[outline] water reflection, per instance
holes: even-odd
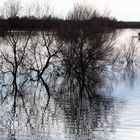
[[[129,87],[133,88],[135,84],[135,81],[137,77],[137,72],[135,66],[131,65],[130,66],[126,66],[124,69],[122,76],[123,79],[128,86]]]
[[[13,96],[8,96],[1,106],[0,121],[0,138],[3,139],[15,140],[16,139],[40,139],[44,140],[49,139],[58,139],[62,140],[65,139],[80,140],[105,139],[109,138],[110,133],[115,131],[115,126],[118,120],[117,115],[118,111],[120,111],[120,105],[118,101],[110,97],[106,97],[101,95],[95,96],[95,98],[90,100],[88,98],[84,98],[80,103],[76,96],[70,94],[58,93],[51,98],[48,106],[47,99],[48,99],[44,88],[41,92],[37,92],[35,98],[33,94],[28,94],[23,97],[18,95],[16,109],[13,108]],[[16,112],[13,111],[16,110]]]
[[[52,65],[49,67],[41,78],[43,78],[49,88],[49,92],[51,93],[50,100],[48,100],[48,92],[45,85],[42,80],[38,80],[39,76],[37,72],[39,72],[40,68],[37,69],[38,66],[34,66],[35,63],[30,63],[32,69],[27,69],[23,66],[19,68],[19,72],[25,68],[25,73],[17,73],[17,82],[18,86],[16,98],[15,98],[14,94],[10,94],[14,87],[11,86],[12,80],[8,74],[2,73],[5,77],[1,77],[1,93],[0,100],[1,104],[0,109],[0,139],[17,140],[24,140],[28,139],[39,140],[44,140],[48,139],[57,140],[55,139],[62,140],[105,140],[110,139],[110,136],[115,132],[117,127],[119,123],[119,114],[124,104],[118,99],[111,96],[113,89],[112,83],[114,82],[114,79],[118,80],[121,76],[120,80],[126,82],[129,87],[133,87],[137,76],[136,71],[137,68],[135,64],[135,55],[136,49],[133,49],[133,44],[131,44],[129,49],[127,49],[131,51],[126,52],[125,55],[121,54],[121,56],[115,55],[115,67],[116,71],[109,70],[109,75],[104,69],[99,72],[99,69],[94,72],[91,68],[96,67],[92,62],[89,69],[86,73],[86,78],[83,91],[82,98],[79,98],[79,92],[80,86],[83,86],[83,84],[79,84],[79,88],[77,82],[72,75],[68,80],[62,80],[64,82],[61,82],[61,79],[65,78],[61,72],[61,68],[57,65],[53,65],[53,70],[54,77],[52,74]],[[38,54],[38,56],[43,56],[38,58],[43,62],[45,56]],[[109,57],[106,61],[105,65],[107,66],[111,63],[109,63]],[[91,96],[87,96],[85,90],[89,92]],[[59,73],[55,72],[54,68],[59,69]],[[51,85],[51,79],[55,83]],[[113,73],[113,77],[108,77]],[[57,83],[59,78],[60,85]],[[99,62],[97,63],[97,67],[99,67]],[[34,68],[34,72],[30,71]],[[81,81],[81,77],[77,80]],[[101,63],[100,68],[103,68]],[[78,72],[80,67],[77,67]],[[56,80],[53,79],[56,75]],[[15,102],[13,106],[13,101],[17,101]],[[78,76],[75,73],[74,76]],[[82,76],[80,71],[80,76]],[[52,64],[56,64],[56,62]],[[1,72],[5,72],[5,70]]]
[[[59,105],[64,112],[66,126],[65,124],[65,133],[68,134],[71,139],[80,140],[84,140],[101,139],[105,139],[109,138],[109,133],[113,131],[117,121],[116,114],[117,112],[118,114],[118,106],[116,101],[112,98],[108,98],[104,96],[100,95],[95,97],[95,98],[90,101],[88,99],[84,99],[81,105],[77,100],[73,98],[68,95],[66,96],[64,95],[63,97],[61,96],[56,100],[58,105]]]
[[[133,37],[132,34],[135,34],[135,32],[124,30],[123,34],[125,35],[120,35],[120,39],[118,41],[116,52],[115,51],[114,57],[113,70],[108,72],[114,75],[113,76],[112,80],[114,79],[118,80],[118,84],[121,83],[125,82],[128,88],[129,87],[134,87],[136,79],[137,79],[139,68],[139,48],[138,50],[139,45],[139,41],[138,39]],[[128,33],[129,37],[128,35],[129,38],[125,38],[127,37],[126,33]],[[120,42],[124,42],[122,43],[120,45]]]

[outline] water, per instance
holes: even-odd
[[[140,103],[139,105],[140,97],[140,88],[139,83],[140,85],[139,64],[139,47],[136,52],[137,58],[134,65],[128,70],[126,70],[120,74],[120,78],[118,84],[114,89],[113,94],[114,95],[119,98],[121,99],[126,103],[124,103],[122,112],[119,115],[119,124],[116,128],[115,133],[112,137],[111,140],[123,140],[127,139],[128,140],[132,140],[134,139],[139,140],[140,138],[140,133],[139,135],[140,127],[140,117],[139,119],[140,113]],[[139,31],[140,30],[130,30],[128,29],[123,32],[123,37],[122,36],[121,38],[124,44],[125,41],[129,41],[128,42],[131,40],[131,37],[136,36]],[[134,38],[135,44],[138,48],[139,46],[139,40],[137,40],[137,36],[136,38]],[[122,39],[124,36],[125,39]]]
[[[28,92],[24,96],[23,98],[17,97],[16,113],[14,112],[13,107],[13,96],[11,95],[6,98],[2,103],[0,107],[0,139],[3,140],[140,140],[140,97],[140,86],[139,55],[139,48],[136,52],[137,57],[132,65],[126,65],[125,58],[118,59],[118,61],[114,66],[113,70],[110,70],[106,83],[102,89],[104,94],[95,95],[94,99],[90,100],[85,97],[80,103],[75,95],[71,96],[71,94],[67,92],[62,93],[60,88],[59,92],[52,95],[48,106],[48,97],[43,86],[37,83],[32,85],[33,89],[29,87],[27,88]],[[137,35],[138,30],[132,30],[128,29],[120,32],[117,42],[115,47],[121,52],[127,52],[120,47],[124,47],[128,48],[132,37]],[[134,44],[139,46],[139,42],[137,37],[134,37]],[[1,96],[4,96],[1,92]]]

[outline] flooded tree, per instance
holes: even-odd
[[[99,85],[101,81],[101,77],[103,73],[106,69],[106,67],[109,62],[110,57],[113,50],[114,41],[115,37],[115,30],[114,30],[106,25],[106,16],[105,18],[99,15],[96,10],[91,11],[91,8],[87,7],[83,5],[79,5],[73,8],[75,9],[68,15],[68,19],[62,26],[58,34],[61,40],[65,42],[65,44],[61,51],[62,56],[63,60],[62,64],[64,67],[66,76],[68,81],[73,81],[79,88],[79,95],[81,98],[85,92],[89,98],[93,96],[94,96],[94,89],[98,85]]]
[[[116,114],[120,108],[120,105],[118,108],[118,100],[110,96],[105,95],[106,92],[111,94],[112,87],[104,84],[104,80],[107,74],[107,69],[112,62],[112,54],[114,50],[113,46],[116,33],[111,20],[108,16],[103,16],[95,9],[85,4],[76,4],[65,20],[53,17],[47,5],[46,10],[41,8],[39,4],[34,6],[27,11],[28,15],[20,18],[20,13],[21,7],[19,2],[14,1],[6,4],[4,16],[8,18],[3,20],[7,28],[3,28],[0,34],[0,95],[1,107],[4,108],[0,114],[0,133],[3,133],[4,138],[13,139],[25,138],[30,139],[51,139],[52,135],[56,135],[56,139],[59,139],[60,132],[62,132],[63,138],[65,133],[69,139],[81,140],[100,139],[107,139],[109,133],[113,131],[116,124],[117,118]],[[115,60],[113,57],[113,61],[118,60],[118,55],[115,55]]]
[[[2,66],[1,73],[3,76],[4,78],[5,76],[10,80],[6,81],[8,82],[10,87],[12,87],[11,90],[11,94],[14,94],[14,106],[16,106],[16,98],[18,91],[18,86],[20,83],[21,82],[19,77],[25,72],[25,68],[23,68],[23,62],[27,54],[27,48],[30,38],[31,34],[30,32],[21,34],[22,33],[18,33],[15,31],[9,30],[8,33],[5,34],[1,37],[3,38],[5,43],[3,45],[0,52],[1,54],[1,62]]]
[[[46,90],[48,94],[49,99],[51,94],[50,92],[50,89],[47,83],[48,82],[52,81],[50,80],[55,80],[55,77],[59,72],[56,71],[57,67],[61,67],[60,64],[59,60],[59,56],[60,50],[62,46],[62,42],[61,44],[57,38],[56,33],[52,32],[50,32],[43,30],[45,31],[38,32],[36,36],[33,37],[31,41],[31,45],[28,51],[29,53],[28,59],[27,60],[25,64],[29,70],[36,73],[35,75],[31,73],[31,79],[34,81],[41,81],[43,85],[44,85]]]
[[[20,95],[21,97],[24,96],[24,92],[26,93],[25,89],[27,85],[31,85],[33,81],[42,82],[45,87],[47,94],[48,92],[48,97],[50,97],[50,90],[48,85],[45,79],[46,79],[47,75],[43,75],[48,68],[49,66],[55,64],[50,60],[56,58],[58,52],[59,52],[60,48],[57,47],[57,38],[53,32],[49,32],[46,30],[40,31],[42,32],[37,32],[32,28],[28,27],[28,23],[26,29],[26,31],[23,31],[15,30],[15,18],[19,13],[19,8],[20,6],[18,2],[16,3],[17,2],[13,3],[9,3],[5,5],[6,7],[7,12],[5,13],[8,13],[10,17],[9,21],[8,30],[3,31],[0,36],[4,43],[1,48],[1,65],[2,87],[1,85],[2,89],[4,84],[5,87],[9,86],[8,91],[5,98],[11,94],[15,95],[14,96],[14,107],[15,109],[16,105],[17,96]],[[31,78],[34,76],[34,72],[38,73],[36,74],[36,80]],[[10,79],[8,80],[6,82],[6,79]],[[48,72],[49,74],[49,69]]]
[[[25,68],[23,68],[23,62],[27,54],[27,49],[31,35],[31,31],[23,32],[19,32],[14,30],[12,21],[9,22],[8,30],[3,31],[0,36],[4,43],[1,46],[0,54],[1,60],[1,73],[3,85],[2,83],[1,87],[5,86],[9,86],[7,95],[11,94],[15,95],[14,96],[14,109],[16,106],[16,102],[17,94],[20,93],[19,90],[20,85],[22,81],[20,81],[20,76],[21,78],[24,72],[25,72]],[[16,17],[19,13],[20,9],[20,6],[18,2],[14,2],[12,3],[6,3],[4,11],[6,16],[12,18],[12,19]],[[7,79],[6,81],[4,80]],[[22,68],[22,72],[21,70]],[[6,82],[8,83],[5,83]]]

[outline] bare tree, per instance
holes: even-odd
[[[21,9],[20,2],[15,0],[12,1],[8,0],[8,1],[4,3],[4,5],[1,10],[2,12],[3,14],[4,12],[4,16],[7,18],[11,18],[9,17],[13,18],[20,15],[19,14],[19,13]]]
[[[137,52],[137,48],[138,50],[137,46],[138,47],[134,39],[132,38],[129,44],[129,46],[124,45],[123,47],[124,49],[124,58],[126,59],[127,65],[127,66],[132,65],[136,62]]]
[[[24,68],[23,70],[22,64],[27,54],[27,49],[28,45],[31,35],[31,31],[21,32],[15,31],[13,24],[15,24],[15,21],[14,23],[12,19],[9,23],[8,28],[8,30],[3,31],[0,36],[3,42],[5,42],[1,45],[0,54],[2,63],[0,63],[5,65],[2,65],[1,74],[3,78],[4,79],[8,79],[5,81],[7,82],[2,84],[9,86],[8,93],[10,93],[6,95],[13,94],[14,96],[14,106],[15,108],[16,104],[17,95],[19,91],[20,82],[22,82],[18,79],[20,79],[20,74],[23,73],[24,73]],[[4,6],[3,9],[3,10],[5,17],[13,19],[17,17],[18,16],[21,9],[21,7],[19,1],[7,1]],[[22,68],[22,72],[21,70]],[[3,88],[3,85],[2,86]]]
[[[82,97],[85,92],[87,93],[88,97],[90,97],[94,95],[94,89],[98,85],[99,85],[101,78],[101,76],[105,70],[110,58],[113,47],[112,47],[114,43],[115,34],[114,30],[108,27],[105,22],[103,17],[92,13],[96,13],[96,10],[92,12],[92,11],[89,10],[89,7],[81,7],[77,6],[79,7],[75,9],[71,12],[71,16],[69,16],[69,21],[66,21],[62,26],[58,35],[61,38],[59,39],[65,42],[63,49],[61,49],[61,53],[62,53],[64,69],[65,69],[68,81],[72,79],[74,84],[76,80],[77,81],[77,85],[80,85],[75,87],[79,87],[79,96]],[[94,18],[92,20],[92,18],[94,14]]]
[[[89,20],[95,17],[96,16],[97,18],[98,14],[97,10],[94,9],[93,11],[93,7],[86,4],[85,3],[81,4],[78,3],[74,5],[72,12],[69,12],[67,18],[67,19],[74,20]]]
[[[4,67],[3,65],[3,69],[1,69],[2,74],[7,75],[9,78],[10,80],[10,74],[12,80],[10,84],[11,87],[12,85],[11,92],[9,93],[14,94],[14,106],[16,106],[16,99],[18,91],[18,85],[20,84],[19,77],[21,72],[22,74],[24,71],[22,67],[22,72],[21,71],[22,64],[27,54],[27,52],[26,52],[29,41],[30,40],[31,32],[26,32],[21,34],[20,32],[18,33],[15,31],[10,31],[9,29],[8,33],[7,33],[2,36],[0,36],[4,39],[5,43],[3,46],[0,51],[1,57],[5,65]]]
[[[35,3],[31,3],[30,5],[24,8],[25,10],[25,16],[30,17],[28,18],[35,17],[38,19],[41,19],[51,17],[53,13],[53,11],[50,5],[48,4],[50,3],[44,3],[42,7],[39,3],[33,4]]]
[[[62,46],[62,42],[61,45],[57,45],[58,42],[57,37],[55,33],[46,31],[45,30],[41,32],[36,33],[38,34],[38,35],[32,39],[30,48],[28,50],[29,53],[27,61],[26,60],[25,64],[30,71],[34,73],[34,72],[37,74],[31,74],[31,80],[36,81],[41,81],[42,83],[45,87],[47,94],[48,92],[48,96],[50,99],[51,92],[50,94],[50,89],[48,83],[49,81],[50,83],[51,77],[49,77],[53,75],[53,71],[55,71],[55,67],[58,66],[59,60],[59,56],[60,50]]]

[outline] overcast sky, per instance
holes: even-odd
[[[140,21],[140,0],[85,0],[85,2],[89,3],[89,4],[94,6],[98,8],[101,12],[104,12],[106,9],[110,11],[111,16],[113,16],[117,18],[119,20],[127,20]],[[55,5],[56,9],[58,8],[60,12],[65,13],[68,9],[72,7],[73,3],[77,2],[81,2],[84,0],[75,0],[77,1],[73,0],[52,0]]]
[[[100,10],[98,11],[104,12],[106,10],[110,11],[110,15],[117,18],[118,20],[135,21],[140,21],[140,0],[23,0],[19,0],[23,5],[27,7],[30,3],[31,4],[35,3],[34,4],[38,1],[40,4],[44,5],[44,1],[46,3],[48,1],[49,1],[50,5],[52,6],[54,10],[54,14],[58,15],[65,16],[70,9],[71,9],[75,2],[76,3],[82,3],[84,1],[84,2],[89,4],[92,5],[98,9]],[[0,0],[0,4],[2,5],[6,0]]]

